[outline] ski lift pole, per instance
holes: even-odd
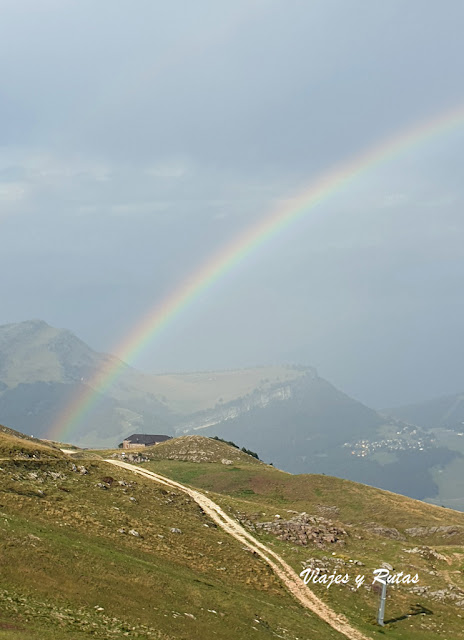
[[[385,602],[386,604],[386,593],[387,587],[386,583],[382,584],[379,606],[378,611],[377,622],[380,626],[384,626]]]
[[[387,587],[387,583],[386,578],[382,585],[380,599],[377,618],[377,622],[380,626],[384,626],[384,619],[386,599]],[[390,571],[393,571],[393,567],[388,563],[384,562],[381,567]]]

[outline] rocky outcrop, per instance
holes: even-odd
[[[368,522],[363,525],[366,530],[379,536],[397,540],[403,540],[407,539],[395,528],[391,527],[387,527],[374,522]]]
[[[410,588],[410,593],[430,598],[439,602],[452,603],[457,607],[464,608],[464,591],[452,584],[448,584],[447,588],[436,590],[432,590],[432,588],[428,586],[423,586],[417,585]]]
[[[236,418],[255,409],[261,409],[266,407],[272,402],[283,402],[292,398],[295,393],[295,385],[298,385],[299,378],[290,382],[277,382],[266,388],[257,388],[250,393],[233,400],[230,402],[218,405],[211,409],[199,412],[190,416],[186,421],[179,424],[176,429],[176,433],[185,433],[214,426]],[[317,378],[317,370],[311,367],[305,367],[304,372],[304,378],[312,379]]]
[[[303,569],[310,569],[318,572],[318,575],[322,575],[331,573],[335,571],[342,574],[346,567],[351,568],[354,566],[361,567],[365,566],[364,562],[354,559],[350,559],[347,561],[341,558],[335,557],[322,556],[321,558],[310,558],[307,560],[302,562]]]
[[[254,524],[256,530],[262,530],[277,536],[280,539],[304,546],[311,544],[321,548],[334,544],[341,546],[345,545],[345,539],[348,535],[346,531],[329,520],[323,518],[302,513],[289,520],[278,519],[271,522],[258,522]]]
[[[235,418],[256,408],[264,408],[271,402],[275,400],[284,401],[292,397],[292,386],[289,384],[279,384],[268,390],[262,390],[258,389],[249,394],[231,402],[218,406],[211,410],[200,412],[190,418],[175,430],[179,433],[185,433],[213,426]]]
[[[441,561],[448,562],[448,557],[427,546],[420,547],[416,547],[407,549],[403,549],[403,552],[412,554],[416,554],[420,555],[428,560],[436,560]]]
[[[408,528],[405,531],[406,534],[413,537],[424,537],[428,536],[437,535],[444,537],[450,537],[462,534],[464,534],[464,527],[457,525],[452,525],[450,526],[419,527]]]
[[[115,453],[110,456],[112,458],[121,460],[127,462],[135,463],[139,463],[148,462],[151,458],[138,452],[136,453],[128,453],[123,452],[121,453]]]

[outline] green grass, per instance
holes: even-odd
[[[4,434],[4,451],[13,451],[10,458],[0,462],[0,555],[2,562],[0,589],[0,640],[79,640],[86,637],[102,638],[221,639],[273,638],[339,640],[343,637],[296,603],[266,565],[210,521],[193,500],[181,491],[172,491],[152,481],[103,462],[96,452],[79,452],[68,457],[45,445],[38,458],[26,457],[37,443],[23,442],[19,435]],[[153,459],[142,466],[203,490],[233,516],[249,523],[250,531],[288,561],[298,573],[308,559],[319,559],[334,569],[339,558],[341,573],[369,575],[383,560],[406,572],[419,573],[420,583],[437,591],[451,583],[463,589],[464,541],[459,535],[446,539],[436,535],[417,540],[404,534],[407,527],[464,523],[464,515],[351,482],[325,476],[291,476],[243,455],[229,464],[221,463],[238,452],[224,444],[199,438],[161,445],[145,451]],[[412,595],[407,586],[389,588],[386,619],[392,621],[382,630],[375,623],[378,595],[364,586],[355,591],[347,587],[311,585],[315,593],[369,637],[402,640],[462,639],[464,610],[451,602],[439,603],[425,595]],[[253,523],[293,517],[297,511],[326,517],[347,531],[344,545],[302,546],[280,539],[255,527]],[[375,534],[365,525],[371,522],[399,529],[405,540],[397,540]],[[425,544],[444,557],[406,551]],[[419,603],[430,614],[408,616]],[[139,537],[128,535],[131,528],[140,533]],[[181,528],[182,534],[171,533],[173,527]],[[204,457],[214,462],[193,462]],[[89,473],[78,473],[82,464]],[[162,459],[164,455],[186,459]]]
[[[464,514],[451,510],[438,508],[419,501],[361,484],[328,476],[304,474],[294,475],[285,473],[266,465],[252,467],[237,463],[232,468],[220,464],[183,462],[172,460],[159,460],[144,464],[147,468],[158,471],[176,480],[194,485],[198,488],[233,496],[235,492],[252,491],[253,501],[259,504],[268,504],[274,507],[285,506],[300,511],[314,512],[321,505],[336,506],[339,511],[341,520],[346,522],[374,520],[380,524],[400,528],[440,525],[445,518],[447,523],[464,525]]]
[[[63,454],[58,447],[51,443],[47,443],[38,439],[24,436],[21,433],[0,425],[0,459],[8,459],[13,457],[20,458],[63,458]]]
[[[0,637],[16,640],[23,637],[41,639],[94,637],[107,639],[127,634],[134,638],[223,638],[274,637],[287,628],[287,638],[302,638],[309,632],[323,639],[340,639],[339,635],[315,618],[311,618],[286,592],[267,566],[210,522],[197,505],[181,492],[167,491],[155,483],[99,461],[82,460],[89,473],[84,476],[71,470],[73,460],[43,460],[2,461],[0,497],[0,552],[2,559],[2,577],[0,587]],[[107,475],[115,480],[107,490],[97,486]],[[121,528],[138,530],[140,538],[117,532]],[[170,533],[172,527],[181,528],[182,534]]]
[[[371,590],[372,571],[386,561],[406,573],[419,573],[420,584],[434,590],[445,588],[451,582],[463,590],[464,534],[446,540],[434,535],[419,539],[408,536],[404,529],[421,526],[464,525],[464,514],[441,508],[359,484],[325,476],[293,476],[265,466],[253,468],[237,465],[233,468],[213,463],[205,464],[166,460],[144,463],[145,467],[209,492],[209,496],[235,517],[252,521],[272,521],[276,514],[288,519],[295,515],[294,511],[326,517],[347,530],[348,535],[344,547],[328,544],[322,549],[310,545],[304,547],[281,540],[259,529],[251,529],[254,534],[285,558],[299,574],[304,562],[311,558],[323,559],[333,569],[336,557],[344,561],[340,571],[354,577],[359,573],[366,574],[366,585],[352,591],[347,587],[312,585],[312,589],[335,610],[346,615],[352,624],[372,637],[381,636],[383,631],[375,625],[378,595]],[[464,608],[459,608],[451,601],[440,603],[426,596],[410,593],[408,585],[389,587],[386,620],[393,620],[383,630],[385,635],[396,640],[443,638],[464,638],[463,628]],[[398,529],[405,539],[397,540],[375,534],[364,525],[371,522]],[[445,561],[408,553],[403,550],[428,545],[446,557]],[[327,515],[326,507],[336,507],[335,515]],[[349,561],[359,560],[365,565],[360,567]],[[421,608],[432,613],[414,614]]]

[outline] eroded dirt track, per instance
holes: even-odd
[[[120,467],[169,487],[182,491],[191,497],[216,524],[233,537],[264,560],[285,585],[288,590],[302,606],[318,616],[334,629],[351,640],[370,640],[369,638],[351,626],[345,616],[338,614],[317,597],[290,566],[279,555],[255,538],[235,520],[228,515],[213,501],[202,493],[166,477],[121,461],[107,459],[106,462]]]

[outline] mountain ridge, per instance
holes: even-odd
[[[171,412],[151,390],[151,379],[110,354],[95,352],[69,330],[55,328],[40,320],[34,320],[0,326],[0,380],[2,384],[0,391],[0,415],[4,421],[28,432],[35,427],[37,436],[45,436],[58,415],[62,415],[75,397],[83,397],[99,391],[95,386],[101,378],[117,369],[118,375],[108,392],[104,392],[98,402],[92,420],[82,420],[81,433],[76,433],[79,442],[95,430],[94,423],[98,422],[107,438],[125,436],[132,426],[120,412],[133,413],[133,427],[141,425],[151,429],[156,422],[165,427],[169,426]]]
[[[319,376],[315,368],[286,365],[246,369],[159,375],[151,375],[140,372],[110,355],[95,352],[70,331],[52,328],[44,321],[34,321],[0,326],[0,420],[21,431],[45,438],[61,416],[65,416],[78,397],[96,399],[75,423],[74,431],[66,430],[66,417],[61,430],[67,432],[66,439],[80,446],[112,447],[132,433],[164,433],[168,435],[191,433],[222,437],[258,453],[264,460],[293,473],[326,473],[361,482],[436,503],[464,509],[464,500],[460,494],[464,451],[459,442],[440,439],[435,434],[379,413],[347,395]],[[90,386],[116,370],[118,374],[103,393]]]

